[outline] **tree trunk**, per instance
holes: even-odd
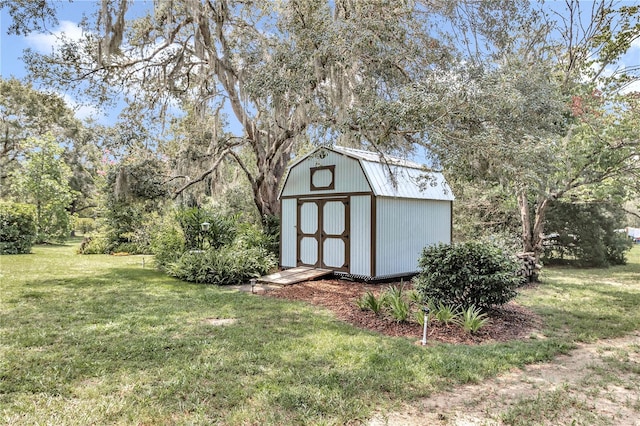
[[[532,244],[536,262],[539,263],[544,249],[543,243],[544,241],[544,222],[548,208],[553,198],[539,196],[535,212],[532,235]]]
[[[532,234],[530,212],[530,208],[526,190],[518,190],[517,197],[521,222],[521,235],[523,252],[532,252],[534,251]]]
[[[534,253],[536,263],[538,264],[543,253],[544,229],[544,222],[548,208],[554,197],[552,196],[538,196],[537,202],[533,218],[531,216],[531,210],[528,198],[525,190],[520,190],[517,195],[517,199],[520,212],[521,224],[521,231],[523,251]]]

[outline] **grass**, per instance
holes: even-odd
[[[141,256],[75,256],[75,245],[34,247],[34,255],[0,256],[0,424],[49,424],[337,424],[368,419],[378,408],[383,410],[455,385],[477,381],[525,364],[547,360],[571,348],[576,341],[618,336],[640,327],[640,263],[604,270],[555,269],[544,274],[544,285],[525,291],[519,300],[544,315],[546,338],[477,346],[433,344],[424,348],[407,339],[384,337],[337,321],[329,312],[309,305],[232,291],[217,287],[184,283],[151,270],[149,257],[143,269]],[[217,327],[206,319],[235,318],[235,323]]]

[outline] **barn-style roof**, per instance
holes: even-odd
[[[454,197],[450,188],[446,182],[442,173],[429,170],[423,165],[400,158],[385,155],[383,156],[378,153],[339,146],[320,147],[297,160],[290,166],[289,171],[309,157],[323,150],[331,151],[351,158],[359,162],[375,196],[417,199],[453,201]]]

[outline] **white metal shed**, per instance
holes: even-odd
[[[453,193],[440,172],[428,172],[419,164],[366,151],[335,146],[318,148],[294,162],[289,168],[279,197],[281,204],[281,228],[280,263],[283,268],[306,266],[326,269],[364,279],[381,279],[415,274],[418,269],[418,259],[424,246],[451,242]]]

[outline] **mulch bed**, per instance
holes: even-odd
[[[363,311],[357,307],[356,302],[366,291],[372,291],[377,296],[391,285],[400,285],[400,283],[373,284],[334,279],[311,281],[287,286],[266,292],[266,296],[294,300],[304,301],[329,309],[341,320],[361,328],[375,331],[388,336],[404,337],[418,341],[422,339],[423,328],[418,324],[413,322],[398,323],[382,314],[376,315],[370,311]],[[435,321],[429,321],[427,340],[448,343],[478,344],[486,342],[500,342],[527,338],[541,327],[541,319],[530,310],[513,302],[511,302],[499,308],[489,311],[490,323],[474,334],[467,333],[461,327],[454,325],[447,326]],[[408,290],[412,286],[405,282],[403,287]]]

